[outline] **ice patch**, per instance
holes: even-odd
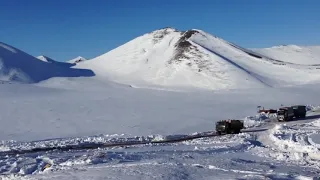
[[[313,134],[309,136],[308,135],[308,140],[310,144],[320,149],[320,134]]]

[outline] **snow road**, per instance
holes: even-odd
[[[30,153],[16,156],[0,156],[0,173],[3,178],[12,178],[69,179],[70,175],[75,179],[89,178],[94,179],[101,179],[105,174],[122,179],[205,179],[209,178],[244,179],[311,179],[319,176],[320,162],[318,143],[312,140],[314,135],[320,135],[320,113],[309,111],[306,119],[283,123],[276,122],[270,119],[266,119],[255,128],[250,128],[239,134],[208,137],[181,142],[160,144],[151,144],[82,150],[71,150],[66,152],[54,151]],[[11,149],[25,149],[37,147],[56,146],[62,146],[68,144],[82,144],[86,143],[148,141],[181,137],[181,135],[163,136],[156,135],[144,137],[127,138],[122,136],[98,135],[100,136],[58,139],[30,142],[6,142],[1,145],[1,151],[7,151]]]
[[[99,143],[137,141],[149,141],[180,137],[214,129],[214,121],[231,118],[244,119],[246,126],[255,132],[246,132],[236,135],[229,135],[218,137],[209,137],[171,144],[141,145],[81,150],[39,152],[12,156],[0,156],[0,179],[159,179],[304,179],[313,179],[319,171],[319,161],[315,157],[319,131],[319,118],[316,112],[311,111],[307,120],[289,122],[286,126],[276,129],[275,122],[263,115],[256,116],[256,105],[262,105],[266,108],[277,107],[282,103],[287,104],[308,103],[317,105],[319,103],[318,94],[319,85],[312,85],[297,87],[258,89],[210,92],[206,91],[174,92],[132,88],[124,85],[92,79],[80,78],[76,79],[66,79],[57,78],[35,85],[11,84],[3,84],[0,88],[1,105],[0,114],[1,121],[0,132],[0,151],[4,152],[13,149],[28,149],[35,148],[72,145],[87,145],[91,143]],[[306,142],[309,148],[302,152],[294,149],[300,147]],[[277,137],[282,134],[294,134],[292,143],[287,139],[292,135]],[[308,106],[308,110],[316,110],[317,106]],[[294,127],[299,127],[300,131],[294,131]],[[291,148],[285,149],[286,145]]]

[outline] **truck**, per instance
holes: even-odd
[[[305,118],[306,116],[306,106],[304,105],[296,105],[291,107],[293,107],[293,109],[295,118]]]
[[[244,124],[242,120],[221,120],[217,122],[216,123],[216,131],[218,135],[225,134],[237,134],[241,132],[241,128],[242,129],[244,128]]]
[[[262,107],[258,106],[260,109],[259,108],[258,113],[274,114],[278,112],[277,111],[276,109],[264,109],[264,107],[260,108]]]
[[[293,120],[294,115],[294,111],[293,107],[281,107],[277,112],[277,117],[278,121],[289,121]]]

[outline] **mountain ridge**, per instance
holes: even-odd
[[[231,89],[276,87],[298,85],[317,82],[320,81],[320,65],[319,61],[320,55],[320,46],[310,47],[301,47],[294,45],[278,46],[263,49],[245,48],[199,29],[192,29],[184,31],[180,31],[175,28],[169,27],[156,30],[141,35],[109,51],[94,58],[88,60],[80,56],[66,62],[60,62],[43,55],[36,58],[4,43],[0,44],[1,77],[10,77],[9,80],[14,79],[21,79],[17,81],[27,82],[31,81],[36,82],[52,77],[70,77],[69,71],[73,71],[85,69],[92,72],[90,76],[95,76],[123,84],[127,84],[133,87],[161,87],[165,88],[172,87],[184,88],[189,87],[214,90]],[[47,78],[28,77],[29,75],[38,71]],[[26,62],[34,65],[34,58],[38,61],[34,67],[27,67]],[[7,70],[7,66],[12,70]],[[84,76],[89,76],[85,72]]]
[[[98,76],[104,76],[117,81],[132,84],[149,84],[167,86],[193,86],[202,88],[217,89],[251,88],[270,87],[274,87],[282,85],[302,84],[305,80],[304,76],[308,76],[315,68],[307,66],[303,67],[299,64],[282,61],[250,49],[247,49],[199,29],[192,29],[184,31],[180,31],[174,28],[163,28],[137,37],[103,54],[78,65],[78,67],[87,67],[94,70]],[[291,73],[295,72],[294,78],[288,76],[284,72]],[[313,79],[308,81],[318,80],[318,75]],[[311,68],[310,72],[306,69]],[[270,73],[273,70],[275,74]]]

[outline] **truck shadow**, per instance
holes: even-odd
[[[315,115],[307,116],[304,118],[295,118],[291,121],[301,121],[305,120],[318,119],[320,118],[320,113],[319,115]]]
[[[259,129],[245,130],[247,129],[242,130],[240,131],[244,133],[247,132],[259,132],[268,130],[268,128],[261,128],[263,129]]]

